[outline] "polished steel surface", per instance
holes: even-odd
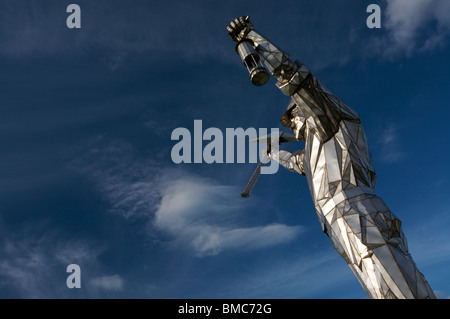
[[[238,43],[236,47],[236,51],[240,56],[249,73],[252,82],[255,86],[259,86],[264,85],[268,81],[270,76],[262,65],[260,65],[260,57],[253,47],[251,41],[245,40]]]
[[[324,232],[331,240],[338,253],[343,257],[369,296],[378,299],[391,299],[398,298],[415,299],[435,298],[434,293],[423,275],[418,269],[408,250],[407,242],[402,230],[401,222],[389,209],[382,199],[377,196],[374,190],[376,176],[366,137],[358,114],[322,85],[300,61],[290,61],[289,56],[255,30],[248,17],[241,17],[232,21],[227,29],[233,41],[251,43],[265,67],[277,80],[276,86],[284,93],[291,97],[287,112],[281,118],[282,124],[292,130],[299,141],[305,141],[304,149],[294,152],[283,150],[270,153],[270,158],[278,162],[289,170],[306,176],[318,217]],[[255,179],[251,184],[252,189],[254,185]]]

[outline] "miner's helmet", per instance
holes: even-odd
[[[269,80],[269,75],[265,69],[260,62],[260,57],[253,47],[251,40],[244,40],[236,44],[236,51],[241,58],[249,73],[252,83],[256,86],[260,86],[265,84]]]

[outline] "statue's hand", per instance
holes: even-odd
[[[254,29],[254,27],[250,21],[248,16],[242,16],[238,18],[237,18],[230,22],[229,26],[227,27],[228,33],[232,40],[238,42],[244,40],[249,32]]]

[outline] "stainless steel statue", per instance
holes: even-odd
[[[287,110],[281,118],[281,123],[293,131],[298,141],[305,140],[305,148],[296,152],[281,150],[269,153],[270,158],[277,161],[289,170],[306,176],[318,217],[324,232],[328,235],[337,251],[345,260],[367,293],[372,298],[436,298],[423,275],[417,268],[408,250],[406,239],[402,231],[400,220],[391,212],[382,199],[375,194],[374,189],[376,175],[364,132],[358,115],[318,81],[300,61],[291,61],[288,55],[256,31],[248,16],[234,19],[227,28],[230,37],[236,42],[236,49],[249,71],[252,82],[257,86],[266,83],[269,77],[264,67],[277,79],[276,85],[282,92],[291,97]],[[257,177],[256,171],[251,178],[253,185]],[[252,187],[245,193],[247,197]]]

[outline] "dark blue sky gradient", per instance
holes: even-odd
[[[406,43],[396,38],[395,12],[388,11],[397,1],[379,1],[383,16],[382,30],[370,30],[365,25],[367,5],[377,1],[234,1],[225,3],[206,1],[76,1],[82,9],[82,29],[69,31],[65,25],[67,1],[0,1],[0,298],[368,298],[320,228],[305,178],[281,169],[277,174],[261,176],[249,200],[239,197],[255,164],[174,164],[171,160],[171,132],[179,126],[192,130],[195,118],[203,120],[203,128],[280,128],[279,119],[290,100],[275,88],[273,79],[263,87],[253,87],[224,28],[235,17],[249,14],[257,30],[306,65],[330,89],[360,114],[371,148],[378,177],[376,191],[402,221],[412,255],[440,298],[450,295],[450,251],[448,194],[449,184],[449,46],[450,22],[439,15],[423,16],[421,25],[403,25],[412,35]],[[67,289],[65,267],[73,262],[81,265],[82,289]],[[425,43],[436,34],[439,41],[434,47]]]

